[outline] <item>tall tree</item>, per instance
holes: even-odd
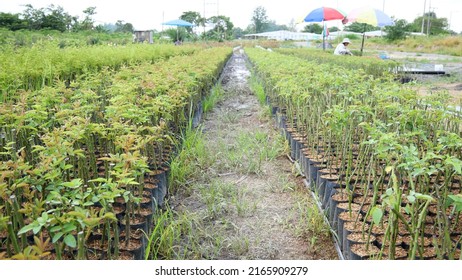
[[[28,26],[26,21],[20,19],[20,15],[19,14],[15,14],[7,13],[0,12],[0,28],[5,28],[14,31],[22,29],[27,29]]]
[[[35,9],[31,4],[27,4],[23,13],[22,14],[27,23],[30,30],[37,30],[41,29],[43,19],[44,15],[43,9]]]
[[[41,29],[49,29],[58,30],[63,32],[69,29],[72,21],[72,17],[67,13],[64,10],[60,5],[56,7],[52,4],[45,9],[44,10]]]
[[[386,26],[385,28],[386,33],[387,31],[386,39],[390,41],[405,39],[410,30],[410,26],[407,22],[407,21],[403,19],[398,19],[400,20],[396,20],[394,25],[392,26]]]
[[[200,13],[198,12],[192,11],[188,11],[186,12],[182,12],[184,13],[180,16],[180,20],[181,19],[194,24],[196,26],[205,26],[206,19],[202,17]],[[190,33],[194,32],[193,31],[193,28],[191,27],[186,27],[186,30]]]
[[[252,20],[251,20],[253,25],[255,29],[255,33],[260,33],[265,31],[268,24],[269,23],[266,9],[262,6],[258,6],[253,12]]]
[[[422,16],[416,18],[412,23],[410,28],[412,32],[422,32],[422,22],[424,23],[423,26],[424,27],[423,32],[431,35],[448,34],[450,33],[448,29],[449,28],[448,19],[446,18],[438,18],[435,12],[430,12]]]
[[[214,26],[212,30],[208,31],[208,37],[211,38],[215,39],[219,41],[228,40],[233,38],[233,31],[234,25],[230,20],[230,18],[222,15],[218,16],[214,16],[208,19],[208,22],[212,23]]]
[[[22,15],[27,23],[29,27],[29,29],[33,30],[46,29],[58,30],[62,32],[70,29],[72,22],[72,17],[60,6],[55,6],[52,4],[45,8],[36,9],[30,4],[24,6],[27,8],[24,11]]]
[[[115,29],[114,32],[127,33],[132,33],[134,30],[134,28],[132,24],[130,23],[124,23],[124,21],[120,20],[118,20],[115,25]]]
[[[81,22],[80,27],[83,30],[92,30],[94,27],[94,21],[92,17],[96,14],[96,7],[87,7],[83,12],[85,15],[85,17],[83,21]]]

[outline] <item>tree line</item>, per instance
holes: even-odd
[[[282,30],[287,30],[294,31],[296,30],[295,25],[296,25],[294,20],[288,25],[279,25],[273,20],[269,19],[265,8],[259,5],[253,12],[250,24],[244,29],[234,26],[229,17],[222,15],[215,16],[208,18],[203,17],[199,12],[191,11],[184,12],[179,18],[194,24],[196,29],[199,29],[202,35],[200,36],[210,39],[222,40],[240,38],[245,35],[249,34]],[[194,29],[190,27],[184,29],[188,32],[183,35],[190,37],[195,35]]]
[[[35,8],[30,4],[26,4],[23,12],[18,14],[0,12],[0,28],[4,28],[11,31],[26,30],[56,30],[62,32],[74,32],[92,30],[98,31],[133,32],[133,25],[130,23],[126,23],[120,20],[114,24],[96,25],[93,17],[96,13],[96,7],[89,7],[83,10],[84,18],[81,19],[77,16],[71,15],[60,6],[56,6],[52,4],[47,7],[41,8]]]
[[[133,25],[120,20],[113,24],[96,25],[93,17],[96,13],[96,7],[89,7],[83,10],[84,17],[72,16],[60,6],[50,5],[44,8],[35,8],[30,4],[26,4],[23,13],[13,14],[0,12],[0,27],[13,31],[22,30],[53,30],[73,32],[92,30],[102,32],[124,32],[129,33],[134,31]],[[275,21],[268,18],[266,9],[260,5],[253,12],[249,25],[244,29],[235,26],[228,16],[219,15],[208,18],[204,18],[199,12],[189,11],[183,13],[180,18],[194,24],[194,28],[189,27],[183,28],[171,28],[159,33],[159,35],[167,35],[172,38],[183,40],[194,40],[200,38],[219,41],[230,40],[249,34],[281,30],[296,31],[296,23],[294,19],[287,25],[278,25]],[[435,12],[429,12],[409,23],[402,19],[395,19],[395,25],[385,28],[388,40],[404,39],[411,32],[422,32],[428,35],[455,34],[449,29],[448,18],[438,18]],[[345,31],[360,32],[378,30],[378,27],[357,23],[353,23],[344,27]],[[303,32],[321,34],[323,30],[322,26],[318,24],[310,24],[305,26]],[[330,27],[329,31],[339,31],[338,27]]]

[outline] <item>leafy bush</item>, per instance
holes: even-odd
[[[410,27],[406,20],[401,19],[396,21],[394,26],[387,26],[386,25],[385,30],[387,33],[385,37],[386,37],[388,41],[392,41],[401,40],[406,38],[409,32]]]

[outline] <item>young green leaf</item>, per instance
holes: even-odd
[[[74,236],[70,234],[68,234],[64,239],[64,243],[68,246],[74,248],[75,248],[77,244],[76,245],[76,240]]]
[[[58,233],[54,235],[52,239],[52,243],[56,243],[64,234],[63,232],[58,232]]]
[[[383,210],[376,206],[371,209],[371,212],[374,224],[379,224],[383,216]]]
[[[36,225],[37,224],[32,223],[30,224],[25,226],[18,231],[18,235],[24,234],[24,233],[28,232],[28,231],[33,229]]]
[[[63,231],[64,233],[68,233],[72,231],[77,229],[78,228],[74,225],[70,223],[68,223],[63,226]]]

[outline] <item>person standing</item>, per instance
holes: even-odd
[[[351,43],[349,39],[348,38],[344,38],[342,42],[338,44],[334,52],[335,55],[353,55],[350,50],[348,50],[347,46]]]

